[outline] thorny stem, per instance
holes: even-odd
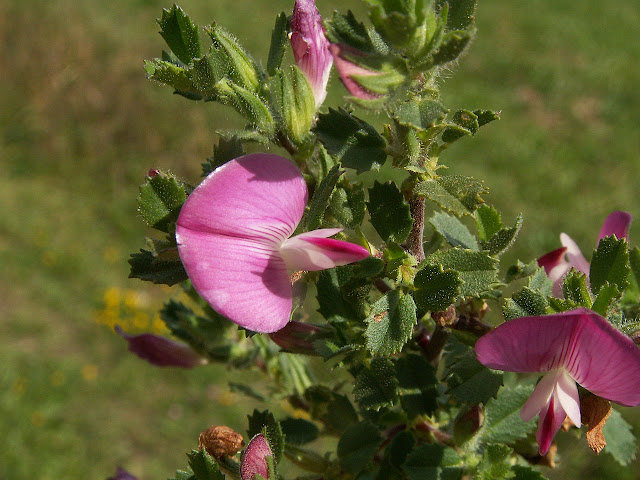
[[[409,202],[411,216],[413,219],[413,225],[405,244],[407,250],[415,257],[418,262],[422,262],[425,258],[423,243],[424,225],[424,220],[425,198],[420,196],[414,196]]]

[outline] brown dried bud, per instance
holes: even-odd
[[[603,432],[603,428],[612,411],[611,405],[609,401],[600,397],[593,395],[586,395],[581,398],[580,405],[582,420],[584,424],[588,425],[586,437],[589,446],[597,455],[606,445],[606,441]]]
[[[446,327],[452,325],[457,321],[458,317],[455,305],[450,305],[445,311],[433,312],[431,314],[432,319],[436,322],[436,324],[442,327]]]
[[[243,437],[232,429],[226,426],[213,426],[202,432],[199,436],[198,449],[205,449],[213,458],[221,458],[227,456],[234,456],[244,445]]]

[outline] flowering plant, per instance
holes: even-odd
[[[636,455],[629,426],[608,400],[631,407],[640,404],[640,353],[634,341],[640,330],[640,249],[628,247],[629,214],[615,211],[606,221],[590,263],[566,235],[561,236],[564,247],[529,263],[506,264],[503,256],[521,231],[522,217],[505,226],[499,213],[485,202],[486,184],[471,177],[445,174],[441,160],[447,148],[499,118],[499,113],[488,109],[447,109],[440,98],[440,84],[475,36],[475,0],[368,0],[370,25],[363,24],[350,12],[322,20],[313,0],[296,0],[292,17],[277,16],[265,67],[254,59],[233,35],[215,23],[203,29],[213,40],[207,52],[202,47],[198,28],[179,6],[164,10],[159,24],[170,51],[146,64],[148,78],[169,86],[188,100],[218,101],[235,109],[246,121],[245,128],[221,134],[212,156],[203,165],[203,179],[190,183],[164,171],[150,170],[139,194],[139,212],[148,225],[164,235],[130,257],[131,277],[166,285],[180,285],[191,301],[168,301],[160,316],[175,339],[120,332],[136,355],[157,365],[188,368],[221,361],[231,369],[260,369],[280,399],[305,412],[305,420],[280,415],[255,386],[244,385],[241,390],[265,404],[250,416],[246,448],[241,434],[219,425],[203,431],[198,448],[189,453],[189,470],[177,472],[177,480],[281,479],[284,464],[296,466],[285,478],[314,479],[545,478],[535,465],[554,465],[556,449],[553,442],[559,429],[585,426],[588,444],[596,454],[603,449],[624,465]],[[349,94],[349,107],[335,109],[324,105],[332,66]],[[356,114],[356,107],[384,117],[380,130]],[[321,382],[314,380],[314,368],[331,371]],[[536,379],[502,372],[545,374],[536,386]],[[282,64],[290,46],[294,63]],[[264,152],[270,147],[282,148],[282,155]],[[121,469],[115,478],[129,478]]]

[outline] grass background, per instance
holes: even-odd
[[[106,478],[121,464],[143,479],[166,478],[185,463],[183,453],[196,445],[198,433],[212,424],[226,424],[244,432],[244,415],[257,406],[228,392],[226,370],[215,366],[187,372],[153,368],[127,353],[125,343],[99,322],[116,320],[134,330],[154,327],[153,312],[173,291],[127,279],[127,255],[140,247],[147,232],[135,212],[136,188],[150,167],[166,168],[193,180],[199,175],[199,163],[211,152],[216,130],[240,125],[237,115],[215,104],[192,103],[145,79],[141,60],[158,56],[163,46],[155,20],[169,3],[152,0],[53,0],[5,0],[0,3],[0,335],[0,430],[4,435],[0,455],[0,479]],[[611,210],[623,209],[640,216],[636,182],[640,175],[640,112],[637,26],[640,22],[640,6],[637,2],[480,0],[477,39],[442,89],[448,107],[502,109],[502,120],[482,129],[476,137],[459,142],[442,156],[450,171],[484,179],[493,190],[489,198],[509,223],[522,211],[526,226],[511,255],[527,260],[559,246],[558,233],[567,231],[587,253],[594,245],[603,219]],[[292,9],[292,1],[184,0],[180,4],[199,25],[215,20],[234,32],[257,58],[265,60],[274,14]],[[638,461],[629,468],[617,467],[604,453],[596,459],[583,443],[560,436],[563,453],[559,470],[545,473],[556,478],[576,478],[588,471],[591,478],[638,479]],[[327,105],[338,106],[344,93],[334,74]],[[334,0],[317,2],[324,16],[341,4]],[[625,413],[640,432],[639,418],[630,409]],[[639,224],[632,225],[631,240],[640,238]],[[347,5],[362,12],[362,4]]]

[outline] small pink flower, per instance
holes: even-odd
[[[241,480],[253,480],[256,474],[261,475],[264,479],[269,480],[269,472],[266,457],[272,456],[272,452],[266,439],[262,434],[256,434],[250,441],[242,456],[240,470]]]
[[[115,326],[115,331],[129,343],[129,350],[141,358],[156,366],[165,367],[192,368],[206,363],[206,359],[197,353],[189,346],[158,335],[150,334],[129,335],[123,332],[119,326]]]
[[[561,233],[560,238],[563,247],[548,253],[538,259],[538,265],[544,268],[548,276],[553,282],[553,295],[557,297],[562,296],[562,282],[563,278],[572,268],[589,276],[590,264],[585,258],[577,244],[566,233]],[[628,239],[629,227],[633,218],[629,213],[621,211],[615,211],[606,217],[598,238],[598,242],[603,238],[608,236],[615,235],[619,239],[624,238]]]
[[[478,360],[487,367],[500,370],[525,373],[541,372],[545,374],[521,410],[521,418],[527,422],[539,414],[539,422],[536,436],[542,456],[546,453],[566,416],[579,428],[581,424],[581,417],[577,383],[598,396],[626,406],[640,406],[640,351],[633,341],[610,325],[606,319],[587,309],[581,308],[576,310],[545,316],[523,317],[506,322],[482,337],[477,341],[475,349]]]
[[[382,75],[381,73],[367,69],[356,64],[346,56],[349,55],[356,57],[365,55],[364,53],[351,47],[345,45],[335,44],[331,44],[329,48],[334,60],[336,68],[342,82],[351,95],[355,97],[367,100],[372,100],[381,97],[381,95],[370,91],[363,87],[358,81],[358,77]]]
[[[183,206],[176,227],[176,237],[181,260],[197,292],[217,311],[242,327],[258,332],[271,333],[284,327],[290,319],[293,295],[290,277],[291,272],[321,270],[358,261],[370,256],[367,249],[352,243],[326,238],[341,231],[337,228],[315,230],[291,237],[303,215],[307,199],[307,187],[302,174],[292,162],[278,155],[258,153],[237,158],[216,169],[192,192]]]
[[[331,68],[333,61],[328,49],[329,43],[325,36],[325,31],[321,17],[315,5],[315,0],[296,0],[291,21],[291,30],[290,41],[292,46],[295,62],[304,74],[312,89],[316,104],[316,108],[322,104],[327,94],[327,85]]]

